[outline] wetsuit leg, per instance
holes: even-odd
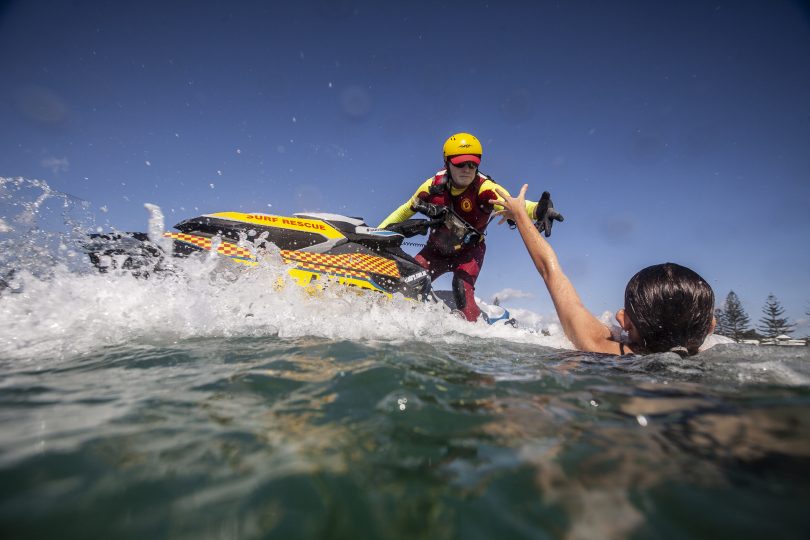
[[[474,284],[471,276],[464,273],[455,273],[453,280],[454,295],[458,306],[460,306],[459,299],[463,302],[464,306],[459,309],[467,320],[473,322],[477,320],[481,312],[475,301],[474,294]]]
[[[415,257],[416,261],[425,269],[428,270],[431,280],[435,280],[442,275],[453,269],[453,267],[449,262],[448,258],[440,254],[428,245],[419,252]]]
[[[482,267],[485,253],[485,244],[482,243],[471,250],[468,255],[461,259],[454,269],[453,286],[454,295],[458,306],[468,321],[476,321],[481,312],[475,301],[474,295],[475,287],[475,283]],[[461,300],[464,303],[463,308],[460,304]]]
[[[452,282],[452,290],[455,304],[457,309],[462,310],[466,307],[467,303],[466,295],[467,295],[464,283],[460,278],[460,274],[454,274]]]
[[[454,274],[453,281],[453,291],[457,306],[468,321],[476,321],[481,313],[474,299],[474,286],[483,263],[486,245],[482,243],[463,253],[449,258],[432,249],[429,245],[422,249],[415,257],[419,264],[429,272],[432,281],[451,270]]]

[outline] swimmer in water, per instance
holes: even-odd
[[[616,314],[616,319],[626,337],[623,339],[586,309],[573,285],[562,270],[555,253],[525,212],[525,196],[528,186],[524,185],[517,197],[511,197],[506,191],[496,189],[502,200],[504,218],[514,220],[529,253],[548,290],[566,336],[578,350],[619,355],[675,352],[682,357],[696,354],[708,335],[712,333],[716,324],[714,316],[714,294],[709,284],[691,269],[672,263],[659,264],[642,269],[631,278],[626,287],[624,305]],[[538,217],[540,225],[547,220],[547,232],[553,219],[560,219],[548,195],[544,194],[540,204],[548,205],[544,217]]]

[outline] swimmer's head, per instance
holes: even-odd
[[[701,344],[714,328],[714,294],[709,284],[695,272],[688,268],[672,263],[665,263],[644,268],[633,276],[626,286],[624,312],[616,316],[626,329],[631,329],[625,322],[627,318],[632,323],[631,338],[650,353],[673,351],[683,356],[696,354]]]

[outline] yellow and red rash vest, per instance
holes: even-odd
[[[452,187],[445,169],[424,180],[411,198],[385,218],[377,227],[384,228],[391,224],[401,222],[414,216],[416,212],[412,207],[413,202],[418,198],[431,202],[436,200],[430,197],[446,193],[445,197],[437,197],[438,201],[446,200],[451,204],[455,212],[480,231],[479,226],[485,226],[486,220],[481,221],[480,214],[474,217],[469,215],[462,206],[468,206],[464,201],[465,198],[473,201],[473,208],[470,212],[485,214],[487,219],[492,211],[492,207],[487,208],[486,201],[496,198],[495,187],[499,187],[508,193],[508,190],[497,184],[490,178],[480,173],[470,186],[461,191]],[[534,201],[526,201],[526,211],[530,218],[534,219],[535,210],[538,203]],[[500,210],[502,206],[495,204],[495,210]],[[441,185],[446,178],[446,183],[442,189]]]
[[[422,191],[417,196],[429,203],[445,206],[451,209],[460,217],[479,232],[484,233],[494,207],[488,201],[499,198],[494,189],[495,183],[479,172],[477,178],[465,189],[461,193],[454,194],[449,180],[446,176],[446,171],[441,171],[435,175],[428,191]]]

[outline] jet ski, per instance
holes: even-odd
[[[442,302],[455,310],[455,301],[450,291],[434,291],[427,271],[410,255],[402,249],[403,239],[425,234],[442,224],[454,226],[453,220],[464,222],[449,210],[435,215],[425,212],[429,219],[409,219],[382,229],[368,226],[361,218],[329,213],[298,213],[288,216],[259,213],[224,212],[203,215],[182,221],[173,227],[177,232],[164,232],[156,238],[141,232],[102,234],[91,234],[83,246],[94,266],[101,272],[123,270],[139,277],[147,277],[151,274],[172,271],[171,259],[188,257],[201,252],[213,252],[241,265],[257,265],[267,251],[276,251],[288,266],[288,273],[297,285],[308,287],[327,281],[391,296],[398,294],[413,300]],[[479,305],[484,320],[491,324],[500,323],[516,326],[516,322],[504,307],[489,305],[481,301]]]
[[[219,212],[187,219],[174,226],[175,231],[163,233],[160,239],[141,232],[102,234],[91,234],[83,246],[94,266],[101,272],[125,270],[140,278],[170,270],[172,257],[184,258],[200,252],[214,252],[238,264],[256,266],[260,257],[269,250],[277,252],[289,267],[287,271],[296,284],[305,287],[329,280],[351,287],[378,292],[389,296],[400,294],[409,299],[424,300],[432,295],[431,282],[428,272],[400,247],[405,237],[426,232],[428,227],[435,224],[428,220],[409,220],[392,229],[371,228],[360,218],[327,213],[295,213],[292,217],[259,213]]]

